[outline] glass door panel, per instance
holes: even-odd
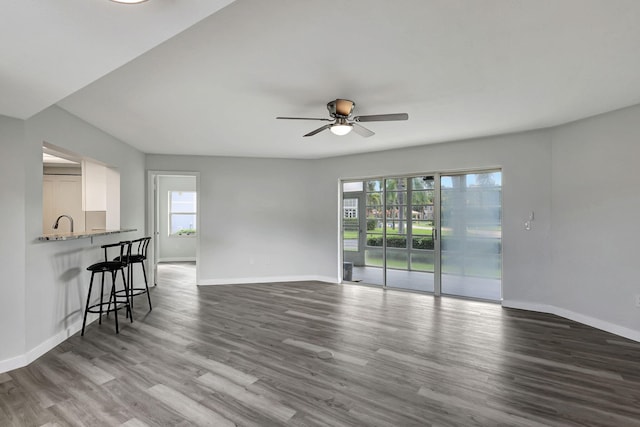
[[[440,180],[441,206],[441,290],[443,294],[448,294],[492,300],[501,300],[501,193],[501,171],[450,175],[443,175]]]
[[[359,224],[359,213],[358,204],[359,198],[345,196],[343,200],[343,251],[351,253],[361,253],[361,246],[359,240],[360,229]]]
[[[433,223],[433,178],[428,182],[428,177],[411,177],[409,178],[390,178],[386,180],[386,222],[386,285],[391,288],[398,288],[434,292]]]
[[[387,178],[385,181],[385,245],[386,267],[386,286],[405,288],[409,286],[408,264],[409,265],[407,245],[407,191],[405,178]]]
[[[348,281],[362,281],[361,273],[365,263],[365,239],[366,235],[365,230],[366,226],[365,195],[360,183],[360,189],[354,188],[354,183],[343,183],[342,226],[343,271],[343,280]],[[344,192],[346,188],[350,192]]]
[[[435,240],[435,218],[434,213],[435,193],[434,176],[429,176],[411,177],[409,190],[411,195],[409,226],[411,236],[410,243],[410,263],[409,267],[414,277],[414,283],[419,284],[415,288],[422,291],[434,292],[435,272],[436,259],[434,250]]]
[[[364,243],[364,265],[360,272],[363,283],[384,286],[384,276],[383,269],[384,265],[383,242],[384,205],[382,180],[370,180],[364,181],[366,216],[366,225],[365,223],[366,237]]]

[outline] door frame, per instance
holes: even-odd
[[[196,180],[196,194],[198,195],[196,201],[197,206],[196,225],[196,285],[199,284],[200,248],[200,219],[201,215],[200,206],[200,172],[188,171],[177,171],[147,170],[147,196],[146,211],[147,215],[146,230],[147,236],[152,236],[152,244],[148,246],[147,267],[150,282],[157,286],[157,271],[159,246],[158,236],[160,232],[159,227],[159,210],[158,181],[160,176],[193,176]]]
[[[364,266],[365,260],[365,252],[364,252],[366,241],[366,220],[365,197],[364,191],[358,192],[342,192],[343,196],[341,200],[342,217],[341,232],[343,245],[344,243],[344,238],[342,234],[344,231],[344,199],[357,199],[358,225],[358,249],[356,256],[353,251],[344,251],[344,245],[343,248],[343,254],[344,262],[353,262],[355,266]]]
[[[429,176],[433,177],[434,183],[434,196],[433,203],[434,213],[432,231],[434,247],[433,295],[436,296],[441,296],[441,267],[440,262],[441,258],[440,247],[440,177],[441,173],[430,173],[418,173],[390,175],[370,179],[379,179],[382,183],[381,187],[383,192],[383,213],[385,227],[383,229],[383,289],[388,289],[401,290],[404,288],[394,287],[389,287],[387,283],[387,275],[388,271],[387,264],[387,229],[386,225],[388,222],[387,213],[388,209],[387,202],[387,179],[394,179],[411,179],[424,176]],[[412,200],[412,189],[409,185],[405,190],[407,199],[405,216],[402,220],[406,221],[407,231],[407,259],[408,271],[411,271],[411,253],[412,225],[412,209],[413,205]],[[416,291],[419,292],[427,292],[431,294],[429,291]]]

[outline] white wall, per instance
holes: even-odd
[[[19,121],[25,130],[24,136],[13,144],[2,148],[3,173],[10,170],[14,177],[0,185],[15,187],[15,194],[2,194],[2,206],[7,199],[23,202],[9,214],[8,222],[17,225],[4,232],[17,234],[3,240],[0,245],[3,255],[8,251],[9,263],[17,265],[10,281],[3,279],[2,288],[10,287],[12,311],[19,311],[15,315],[3,320],[0,330],[1,354],[7,353],[6,347],[18,358],[3,362],[11,368],[27,363],[79,330],[90,276],[85,268],[102,257],[100,244],[141,236],[144,232],[144,155],[136,150],[56,107],[52,107],[25,121]],[[41,242],[36,239],[42,234],[42,146],[43,140],[118,168],[122,179],[122,227],[138,228],[139,232],[113,236],[105,236],[89,239],[52,242]],[[19,335],[3,329],[7,323],[19,331]],[[21,317],[25,319],[23,329],[20,325]]]
[[[169,208],[168,191],[196,191],[196,176],[158,176],[159,212],[159,252],[158,257],[160,262],[165,261],[196,261],[196,245],[197,239],[193,236],[168,236],[169,221],[168,206]]]
[[[311,161],[213,157],[147,155],[147,168],[153,170],[190,172],[200,172],[199,198],[200,202],[200,247],[199,284],[237,283],[263,281],[319,279],[336,281],[333,269],[323,277],[318,277],[316,261],[313,257],[315,245],[311,238],[316,238],[315,227],[309,220],[313,212],[314,187]]]
[[[0,373],[16,364],[24,351],[25,345],[25,241],[24,237],[25,223],[25,182],[24,155],[24,121],[0,116],[0,222],[3,226],[3,234],[0,244],[0,267],[2,271],[0,283]]]
[[[635,297],[640,291],[640,105],[576,122],[554,129],[551,133],[553,139],[552,162],[552,206],[553,242],[552,283],[554,291],[550,302],[560,314],[640,341],[640,308],[635,307]]]

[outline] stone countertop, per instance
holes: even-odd
[[[39,237],[38,240],[43,241],[52,241],[71,240],[76,239],[89,238],[106,235],[137,231],[137,229],[131,228],[126,229],[110,230],[97,230],[76,232],[70,233],[46,234]]]

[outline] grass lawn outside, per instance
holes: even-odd
[[[452,262],[447,262],[447,255],[444,253],[443,266],[443,273],[460,275],[483,278],[501,279],[501,258],[499,254],[488,262],[483,259],[475,259],[471,257],[464,258],[464,265]],[[428,251],[417,251],[413,250],[412,255],[411,271],[434,272],[433,254]],[[405,251],[389,251],[387,259],[387,267],[393,269],[408,270],[408,264]],[[365,255],[365,265],[373,267],[383,267],[382,250],[379,248],[371,248],[366,250]]]
[[[445,250],[442,255],[442,268],[444,273],[485,278],[501,279],[501,256],[499,246],[495,256],[476,251],[468,252],[460,259],[451,252],[448,257]],[[433,251],[428,248],[418,247],[412,249],[389,247],[387,254],[387,267],[392,269],[405,270],[409,269],[408,257],[411,256],[411,271],[434,272],[434,258]],[[467,231],[469,237],[476,240],[480,238],[483,246],[482,240],[500,242],[501,232],[501,226],[492,227],[477,227]],[[383,267],[382,246],[367,246],[365,254],[365,265],[373,267]],[[412,224],[412,236],[418,238],[431,237],[433,226],[430,221],[419,221]],[[384,231],[381,226],[366,232],[367,243],[372,243],[370,239],[379,241]],[[343,240],[357,240],[359,236],[358,228],[344,227],[343,234]],[[403,233],[399,233],[397,221],[393,229],[389,221],[386,231],[387,236],[406,236],[406,221]],[[451,228],[443,227],[441,231],[442,237],[453,237]],[[355,251],[358,247],[352,248],[348,247],[345,251]],[[409,245],[415,245],[420,244],[415,241]],[[449,249],[455,250],[455,245]]]

